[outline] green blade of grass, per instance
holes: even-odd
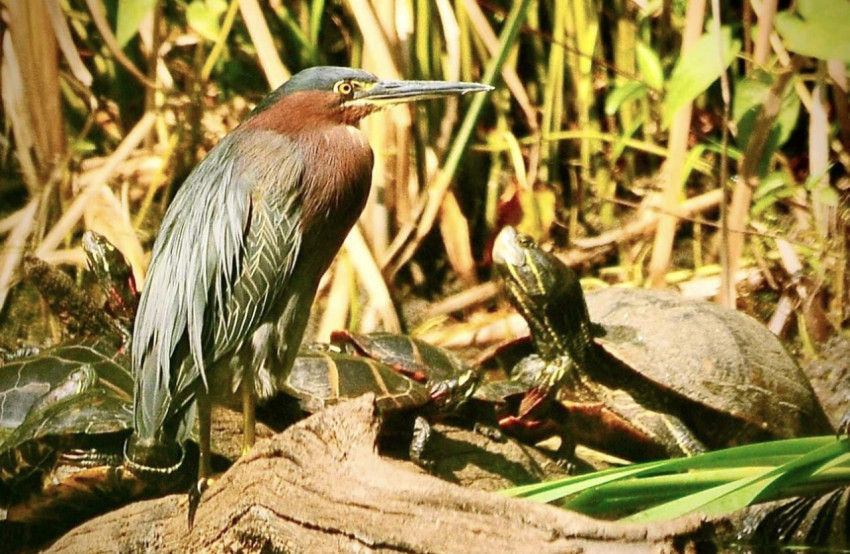
[[[613,481],[653,471],[657,467],[665,465],[664,461],[612,469],[579,476],[542,483],[511,488],[500,492],[505,495],[529,499],[538,502],[549,502]]]
[[[698,511],[707,515],[726,513],[740,509],[760,500],[764,500],[771,493],[784,486],[789,486],[819,470],[825,465],[831,465],[832,460],[844,454],[847,450],[850,439],[838,441],[833,439],[830,444],[824,445],[794,460],[768,470],[761,474],[735,481],[656,506],[625,518],[624,521],[643,522],[674,518],[684,514]]]
[[[658,504],[667,505],[688,498],[700,506],[741,487],[755,483],[761,485],[750,492],[750,496],[772,494],[771,483],[779,481],[783,490],[796,492],[802,490],[798,482],[790,478],[795,468],[803,468],[799,475],[813,486],[824,487],[848,481],[849,473],[826,473],[828,469],[845,464],[850,457],[846,452],[849,439],[838,441],[832,436],[825,436],[760,443],[711,452],[694,457],[660,461],[606,470],[590,474],[509,489],[502,493],[544,503],[570,497],[563,507],[573,510],[604,517],[620,516]],[[693,509],[685,501],[678,509]],[[780,480],[780,474],[787,475]]]

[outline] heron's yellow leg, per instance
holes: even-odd
[[[211,460],[211,405],[209,395],[202,391],[197,394],[197,402],[199,433],[199,447],[200,451],[199,472],[199,477],[202,481],[212,476]]]
[[[243,423],[243,444],[242,455],[244,456],[253,445],[255,440],[256,404],[253,392],[253,383],[251,379],[244,377],[241,385],[242,397]]]

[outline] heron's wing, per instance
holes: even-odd
[[[294,167],[280,173],[284,176],[283,182],[274,183],[270,189],[268,179],[260,177],[251,195],[249,224],[244,233],[244,246],[241,271],[237,280],[231,283],[220,282],[223,295],[217,287],[215,305],[218,309],[211,327],[214,331],[212,346],[215,360],[238,348],[243,341],[249,338],[260,324],[269,320],[273,307],[292,274],[296,258],[301,246],[299,194],[294,191],[300,186],[300,173]]]
[[[297,185],[301,178],[303,163],[290,141],[277,134],[246,142],[237,130],[223,139],[187,178],[166,214],[154,252],[134,331],[133,359],[137,373],[136,432],[142,437],[152,437],[168,419],[191,403],[198,378],[206,381],[206,368],[238,347],[267,316],[279,287],[273,285],[290,273],[299,248],[297,228]],[[288,197],[289,203],[271,205],[269,200]],[[250,143],[252,152],[241,151]]]

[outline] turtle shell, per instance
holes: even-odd
[[[62,320],[74,320],[78,335],[86,339],[80,342],[63,344],[49,349],[35,349],[37,353],[8,359],[0,367],[0,435],[4,436],[23,422],[32,405],[40,399],[50,402],[76,392],[72,385],[56,390],[61,383],[69,384],[68,376],[84,367],[92,368],[97,378],[97,385],[123,394],[130,399],[133,393],[133,378],[126,368],[130,365],[125,346],[129,339],[128,325],[134,314],[137,301],[131,269],[119,252],[103,237],[88,230],[82,241],[90,266],[107,298],[105,310],[93,302],[89,294],[78,287],[74,280],[59,269],[36,258],[29,260],[27,275],[35,284],[56,315]],[[111,299],[113,304],[120,306],[120,310],[109,305]]]
[[[832,429],[805,375],[777,337],[755,320],[744,314],[702,301],[688,300],[669,292],[614,287],[587,294],[586,298],[591,321],[601,326],[594,339],[607,353],[659,387],[751,425],[754,432],[760,430],[775,438],[831,433]],[[701,422],[709,428],[711,422]]]
[[[132,430],[133,404],[124,394],[107,388],[95,387],[75,395],[66,397],[29,414],[23,424],[0,445],[0,536],[8,529],[2,525],[23,525],[34,538],[48,540],[87,519],[136,500],[186,490],[196,474],[197,466],[185,464],[176,472],[165,475],[138,474],[124,466],[124,445]]]
[[[44,476],[53,472],[59,464],[83,467],[88,465],[119,464],[122,459],[123,444],[132,427],[132,402],[114,391],[95,387],[59,400],[36,412],[31,412],[26,419],[0,446],[0,503],[8,505],[41,489]]]
[[[84,366],[90,367],[98,377],[95,385],[123,394],[125,398],[132,398],[133,390],[133,380],[130,372],[126,369],[124,355],[115,355],[111,343],[107,341],[105,345],[99,343],[62,345],[44,350],[32,357],[16,359],[0,366],[0,429],[12,429],[18,427],[24,420],[32,405],[67,380],[71,374]],[[112,355],[103,352],[112,349]]]
[[[343,400],[357,397],[367,393],[375,393],[379,412],[383,414],[422,407],[430,401],[429,389],[397,372],[388,366],[374,360],[348,354],[309,350],[302,350],[296,359],[292,370],[278,385],[278,390],[297,399],[302,411],[313,413]]]
[[[331,342],[346,352],[374,359],[411,378],[420,383],[430,384],[455,378],[470,370],[454,353],[410,336],[385,332],[362,334],[345,331],[337,331],[331,334]]]

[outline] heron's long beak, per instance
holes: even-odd
[[[392,81],[382,80],[375,83],[372,87],[358,91],[354,94],[353,102],[380,106],[440,97],[478,92],[485,92],[493,90],[492,86],[476,83],[440,81],[417,81],[413,80],[399,81]]]

